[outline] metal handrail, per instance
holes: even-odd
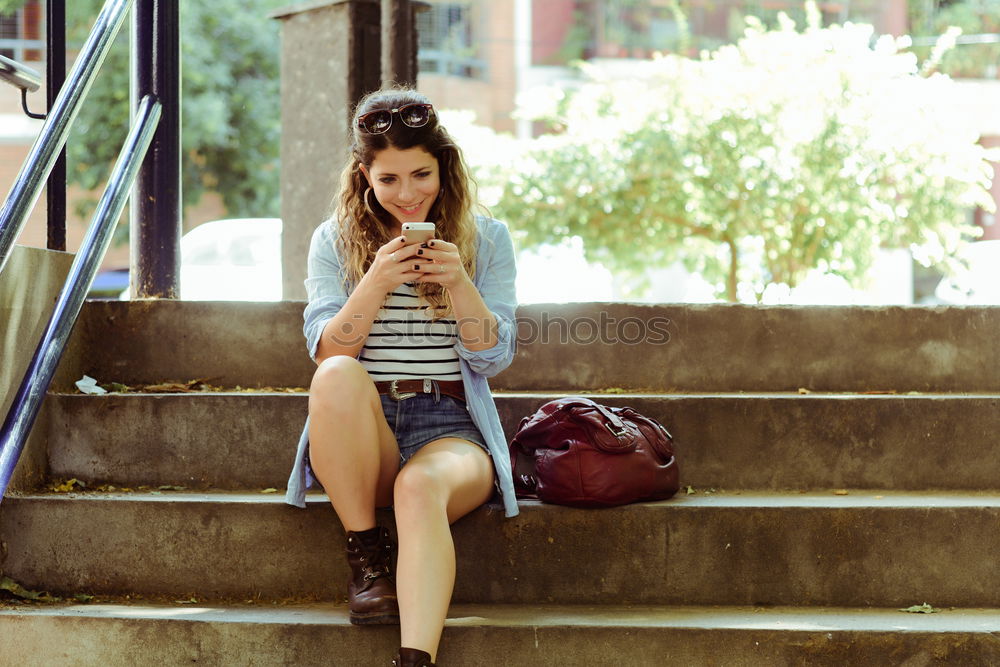
[[[26,65],[0,55],[0,79],[20,89],[24,113],[30,118],[44,120],[46,115],[33,113],[28,109],[27,94],[36,90],[41,87],[41,74]]]
[[[81,106],[134,0],[107,0],[103,7],[89,36],[50,111],[38,137],[32,147],[0,212],[0,274],[6,264],[17,238],[20,234],[64,145]]]
[[[42,79],[41,74],[32,68],[4,56],[0,55],[0,79],[18,88],[31,92],[38,90],[41,86]]]
[[[106,188],[99,202],[85,237],[71,267],[69,276],[60,293],[55,308],[0,430],[0,502],[11,480],[14,470],[42,404],[89,289],[111,242],[116,224],[121,215],[142,162],[148,150],[161,115],[161,104],[152,96],[144,96],[140,102],[130,131],[117,160]]]
[[[959,35],[954,38],[955,45],[972,45],[1000,43],[1000,33],[983,33],[979,34]],[[940,36],[929,36],[927,37],[910,37],[911,46],[934,46],[939,42]]]

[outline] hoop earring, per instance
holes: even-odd
[[[368,213],[377,218],[377,215],[369,204],[369,195],[372,191],[372,187],[369,186],[367,189],[363,198],[364,202],[364,206]]]

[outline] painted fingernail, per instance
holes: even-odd
[[[420,245],[421,248],[427,248],[428,246],[429,245],[425,242]]]
[[[416,265],[414,265],[414,270],[418,270],[420,269],[420,265],[418,264]]]
[[[418,255],[422,255],[423,254],[423,250],[422,249],[418,249]]]
[[[399,237],[398,241],[406,243],[405,242],[405,237]]]
[[[434,246],[434,242],[432,241],[430,241],[429,244],[430,247],[433,247]]]

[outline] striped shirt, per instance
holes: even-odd
[[[425,308],[426,302],[420,299],[412,283],[404,283],[390,293],[380,309],[358,358],[374,381],[426,378],[445,380],[460,380],[462,376],[455,344],[457,339],[456,320],[452,317],[432,321],[429,310]]]

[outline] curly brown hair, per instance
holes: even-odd
[[[378,248],[391,240],[391,231],[395,223],[393,216],[380,205],[375,197],[365,197],[370,186],[360,167],[370,168],[379,151],[390,147],[402,150],[421,147],[438,160],[441,192],[427,216],[436,225],[436,237],[456,245],[470,278],[475,275],[475,247],[476,229],[473,212],[475,204],[475,188],[461,151],[433,112],[427,125],[413,129],[397,119],[384,134],[370,134],[358,128],[357,120],[361,115],[377,110],[393,110],[409,104],[430,104],[429,99],[416,91],[405,87],[375,91],[364,97],[356,107],[351,123],[352,139],[351,153],[341,173],[340,191],[334,202],[338,250],[346,270],[346,280],[355,286],[371,266]],[[435,317],[446,316],[451,310],[451,304],[446,291],[437,283],[417,283],[417,291],[428,303]]]

